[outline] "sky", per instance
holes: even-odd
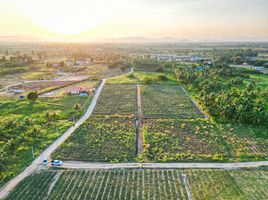
[[[242,40],[268,41],[268,0],[160,0],[0,0],[0,37],[13,37],[57,41],[92,41],[100,39],[105,39],[127,37],[144,37],[155,38],[172,37],[180,39],[199,40],[231,40],[235,41]]]

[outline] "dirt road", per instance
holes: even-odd
[[[253,167],[268,166],[268,161],[248,162],[225,163],[217,163],[213,162],[203,163],[185,162],[179,163],[111,163],[97,163],[87,162],[69,161],[65,161],[63,164],[63,168],[84,169],[122,169],[120,168],[127,169],[137,168],[164,169],[177,169],[194,168],[198,168],[203,169],[207,168],[216,169],[235,169],[240,168]]]
[[[143,141],[142,124],[142,113],[141,102],[141,98],[140,85],[137,85],[137,119],[136,123],[138,124],[136,124],[137,132],[136,130],[137,134],[137,152],[138,154],[142,154],[144,151],[143,145]]]

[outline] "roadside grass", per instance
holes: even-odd
[[[91,97],[87,98],[83,97],[67,97],[63,98],[44,98],[38,99],[36,103],[33,104],[26,100],[17,100],[5,98],[1,98],[0,107],[1,112],[0,115],[1,156],[0,181],[0,187],[10,179],[19,173],[28,165],[33,161],[31,147],[34,147],[34,155],[38,156],[48,145],[52,143],[61,135],[73,124],[72,120],[77,119],[81,116],[91,101]],[[74,106],[77,102],[82,105],[79,111],[74,111]]]
[[[95,116],[91,117],[68,138],[52,155],[53,159],[86,161],[111,162],[124,162],[133,161],[136,155],[136,150],[135,119],[130,117],[102,116]]]
[[[186,190],[187,186],[193,199],[219,200],[227,200],[231,199],[244,200],[256,199],[261,200],[266,200],[268,197],[268,193],[266,189],[268,186],[268,171],[255,169],[247,170],[232,170],[210,169],[188,169],[184,170],[180,169],[129,169],[99,170],[94,170],[59,170],[48,170],[33,174],[22,181],[10,194],[6,199],[8,200],[33,199],[51,199],[55,200],[62,199],[145,199],[181,199],[185,200],[189,199]],[[61,173],[58,179],[52,188],[53,179],[59,173]],[[186,187],[184,179],[188,182]]]

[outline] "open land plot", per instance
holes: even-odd
[[[136,86],[134,85],[105,85],[101,92],[100,96],[98,100],[96,108],[94,110],[93,114],[98,115],[133,115],[136,113]]]
[[[195,106],[191,100],[182,89],[181,87],[177,86],[170,86],[164,85],[166,86],[156,85],[148,85],[146,86],[142,86],[141,91],[143,116],[146,118],[169,118],[190,119],[201,118],[204,116],[200,112]]]
[[[210,122],[204,119],[190,120],[160,119],[145,119],[143,130],[145,147],[146,149],[145,154],[149,160],[165,162],[186,161],[192,160],[193,161],[222,161],[226,160],[231,161],[248,161],[267,160],[268,150],[268,143],[266,138],[259,138],[255,136],[253,131],[258,132],[258,130],[254,130],[249,127],[245,127],[219,124]]]
[[[268,193],[266,189],[268,186],[268,170],[210,170],[206,169],[198,170],[163,170],[149,169],[119,170],[75,170],[67,171],[55,170],[43,171],[34,174],[28,177],[17,186],[6,199],[46,199],[50,200],[65,199],[154,199],[189,199],[189,195],[194,200],[198,199],[202,200],[233,199],[248,200],[253,199],[264,200],[268,198]]]
[[[42,82],[36,81],[38,82],[29,82],[23,83],[8,87],[9,90],[19,89],[24,91],[27,92],[32,91],[36,91],[39,93],[41,93],[45,91],[51,90],[68,85],[73,84],[76,82],[74,81],[40,81]]]
[[[116,76],[127,73],[129,71],[130,71],[129,69],[125,71],[123,71],[119,68],[111,69],[108,68],[108,65],[104,64],[91,64],[93,65],[84,66],[72,67],[69,71],[74,73],[78,75],[84,75],[88,76],[89,79],[96,80],[102,78],[107,78]]]
[[[58,89],[42,94],[42,97],[61,97],[65,95],[70,91],[77,91],[84,90],[89,91],[90,88],[94,87],[94,86],[96,83],[96,81],[91,81],[88,80],[84,81],[72,84],[65,87],[62,87]]]
[[[77,119],[83,114],[84,110],[83,108],[87,106],[91,101],[91,97],[86,98],[84,97],[67,97],[63,98],[46,98],[39,99],[34,103],[24,100],[18,100],[5,98],[1,98],[0,105],[0,133],[1,137],[0,142],[1,157],[0,160],[1,164],[0,173],[0,186],[17,174],[33,161],[31,147],[35,148],[34,149],[35,156],[38,156],[48,145],[52,143],[61,135],[73,124],[72,119]],[[81,109],[76,112],[74,108],[77,103],[81,104]]]
[[[91,117],[60,146],[52,155],[53,158],[58,159],[67,160],[90,161],[117,162],[122,161],[126,162],[134,160],[136,152],[135,118],[126,117],[98,116],[94,117]]]
[[[151,161],[169,162],[180,161],[198,161],[205,160],[203,161],[212,160],[225,160],[228,155],[227,149],[224,144],[224,141],[218,133],[211,129],[214,125],[209,122],[205,120],[186,120],[164,119],[145,119],[143,125],[143,131],[145,147],[145,154],[147,158]]]

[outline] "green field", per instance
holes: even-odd
[[[135,115],[136,113],[136,86],[134,85],[105,85],[98,100],[96,108],[95,107],[93,115],[117,115],[115,114],[122,115]]]
[[[194,105],[191,100],[181,88],[180,86],[171,86],[163,85],[165,86],[157,85],[145,85],[147,86],[142,86],[141,90],[142,104],[142,110],[144,118],[170,118],[185,119],[189,119],[202,118],[203,116]]]
[[[136,143],[135,126],[135,119],[128,117],[96,116],[98,117],[91,117],[77,130],[53,153],[52,157],[56,159],[70,160],[91,161],[119,162],[120,161],[125,162],[134,160],[136,153],[136,148],[135,141]]]
[[[1,113],[0,114],[0,136],[1,134],[0,147],[1,154],[0,161],[1,165],[0,172],[0,186],[12,177],[16,175],[33,161],[31,147],[34,147],[35,156],[38,156],[48,145],[52,143],[61,135],[73,124],[72,119],[77,120],[82,114],[88,106],[91,100],[91,96],[87,98],[83,97],[67,97],[63,98],[39,98],[36,103],[32,103],[26,100],[19,100],[4,98],[1,99],[0,106]],[[74,107],[78,102],[81,106],[81,110],[75,111]]]
[[[186,120],[164,119],[148,119],[144,121],[143,133],[144,135],[144,141],[146,149],[145,154],[147,158],[151,161],[169,162],[184,161],[205,161],[212,160],[216,161],[227,160],[228,154],[224,141],[220,135],[214,129],[215,124],[210,123],[205,120]]]
[[[35,199],[45,199],[49,200],[66,199],[159,199],[183,199],[188,200],[190,195],[194,200],[215,200],[219,199],[228,200],[232,199],[239,200],[249,200],[253,199],[264,200],[268,199],[268,193],[266,188],[268,187],[268,174],[267,170],[216,170],[209,169],[191,170],[156,170],[152,169],[122,170],[70,170],[66,171],[56,170],[43,171],[33,174],[22,181],[11,193],[6,199],[10,200]]]
[[[135,72],[131,74],[123,75],[119,77],[112,78],[107,80],[107,84],[164,84],[164,85],[168,84],[169,85],[173,85],[177,84],[177,82],[173,76],[164,74],[165,73],[161,73],[143,72],[136,72],[135,70]],[[163,75],[167,77],[169,79],[165,81],[160,80],[159,77],[159,76]]]

